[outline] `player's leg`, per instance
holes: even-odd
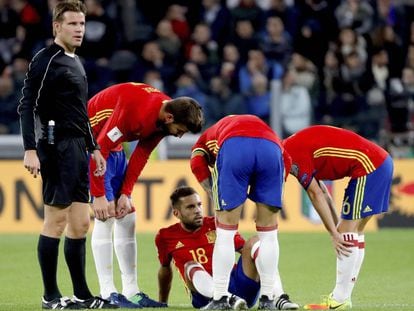
[[[244,143],[245,138],[241,137],[227,139],[220,149],[215,166],[212,173],[212,189],[213,199],[216,211],[216,218],[217,222],[216,231],[216,239],[214,248],[212,261],[214,290],[213,294],[214,298],[211,304],[219,304],[224,308],[229,307],[228,302],[228,290],[230,274],[235,261],[234,237],[237,231],[242,206],[247,198],[247,192],[250,175],[254,164],[254,158],[250,151],[248,146]],[[206,308],[215,308],[215,306],[208,304]]]
[[[185,263],[184,268],[185,275],[184,276],[184,280],[187,286],[191,292],[196,292],[207,298],[213,298],[213,286],[214,288],[212,276],[208,273],[200,263],[194,261],[190,261]]]
[[[213,273],[214,293],[213,291],[214,300],[219,300],[223,297],[228,295],[229,277],[235,261],[235,256],[234,237],[237,231],[238,223],[240,216],[242,206],[238,206],[238,207],[229,211],[216,211],[216,239],[214,248],[212,261],[213,269]]]
[[[263,139],[255,139],[252,143],[254,144],[255,156],[256,160],[254,177],[250,181],[250,187],[249,198],[256,202],[257,211],[256,220],[256,228],[258,236],[260,240],[260,248],[256,260],[256,266],[260,276],[261,286],[261,296],[259,302],[259,308],[267,309],[270,305],[270,300],[273,303],[275,299],[274,295],[275,287],[278,287],[278,291],[283,292],[278,271],[279,253],[278,233],[277,229],[278,223],[277,218],[277,214],[282,205],[282,194],[284,182],[284,166],[281,148],[276,144],[270,141]]]
[[[389,156],[381,166],[371,173],[356,179],[351,179],[345,192],[344,201],[342,209],[342,219],[338,226],[338,231],[342,234],[343,238],[353,242],[352,253],[347,257],[337,258],[337,275],[335,288],[330,296],[329,305],[335,307],[341,306],[342,310],[352,306],[351,299],[352,292],[362,265],[365,252],[365,243],[363,234],[359,237],[359,233],[363,233],[364,228],[373,215],[379,214],[387,211],[388,209],[390,191],[392,179],[393,167],[392,161]]]
[[[95,218],[93,232],[92,230],[91,245],[100,288],[100,294],[102,298],[109,299],[112,293],[118,293],[114,283],[113,272],[113,242],[112,237],[115,218],[110,218],[105,221],[102,221]],[[119,152],[110,152],[110,153],[107,159],[107,170],[106,170],[104,183],[105,189],[105,195],[111,208],[115,209],[115,194],[117,190],[113,186],[113,181],[116,177],[118,173],[117,164],[118,162]]]
[[[250,307],[254,304],[256,300],[251,300],[256,296],[253,296],[254,292],[251,288],[247,290],[243,289],[241,293],[238,284],[244,284],[244,282],[240,281],[246,278],[249,280],[248,283],[255,284],[250,282],[260,282],[260,281],[255,262],[260,248],[260,242],[258,236],[254,236],[245,242],[239,261],[239,265],[241,259],[242,267],[242,273],[237,273],[238,277],[236,283],[237,291],[232,291],[232,282],[230,285],[230,291],[246,300],[249,307]],[[278,310],[294,310],[299,309],[299,305],[291,301],[289,295],[284,292],[279,272],[276,278],[274,290],[275,304]]]
[[[131,213],[128,213],[125,217],[115,220],[114,233],[114,247],[121,273],[122,287],[122,292],[124,296],[131,297],[140,291],[137,282],[137,246],[135,228],[135,219],[136,215],[135,211]]]

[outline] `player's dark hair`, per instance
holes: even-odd
[[[185,125],[189,131],[195,134],[200,132],[202,128],[204,122],[204,118],[201,106],[197,101],[189,97],[178,97],[167,102],[165,107],[165,111],[171,113],[174,117],[174,123],[179,123]]]
[[[183,186],[176,188],[172,194],[170,196],[170,200],[172,208],[176,208],[178,201],[183,197],[185,197],[197,193],[195,189],[191,187],[187,186]]]
[[[53,22],[61,22],[63,19],[63,14],[68,11],[73,12],[78,12],[82,13],[86,15],[87,10],[85,5],[83,2],[76,0],[67,0],[58,3],[53,10]]]

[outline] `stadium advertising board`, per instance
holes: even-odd
[[[149,161],[134,189],[133,199],[137,212],[137,232],[153,232],[176,221],[169,206],[169,196],[173,189],[181,185],[187,185],[195,187],[200,193],[204,202],[205,214],[213,214],[213,207],[193,176],[190,170],[188,161],[173,160],[169,161]],[[24,168],[21,161],[0,161],[1,178],[0,183],[0,232],[39,232],[41,228],[43,219],[43,212],[41,192],[41,178],[34,179]],[[375,230],[380,226],[414,226],[414,165],[414,161],[402,160],[396,162],[391,202],[390,213],[378,221],[370,221],[367,230]],[[280,216],[279,231],[320,231],[324,230],[306,195],[293,176],[289,176],[285,189],[284,200],[284,209]],[[243,231],[254,231],[254,209],[252,203],[248,202],[244,209],[239,229]],[[346,180],[328,183],[328,187],[332,192],[339,211],[339,205],[342,200],[343,190],[346,185]]]

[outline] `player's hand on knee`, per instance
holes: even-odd
[[[94,200],[92,205],[94,213],[96,219],[103,221],[107,220],[110,217],[109,212],[109,204],[105,196],[100,196],[102,197],[96,197]]]
[[[118,219],[125,217],[131,210],[131,202],[130,198],[126,195],[125,194],[121,194],[121,195],[117,202],[115,209],[116,215],[114,216]]]
[[[335,234],[331,236],[333,245],[336,252],[337,257],[340,258],[343,256],[347,257],[350,255],[352,251],[351,247],[354,246],[352,242],[345,241],[339,233],[340,232],[336,232]]]

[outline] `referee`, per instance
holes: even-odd
[[[85,245],[89,224],[89,200],[88,159],[87,150],[92,153],[97,165],[96,175],[103,175],[107,167],[92,134],[86,110],[87,96],[87,78],[83,67],[74,50],[81,45],[84,34],[86,8],[82,2],[73,0],[58,3],[53,12],[53,25],[54,43],[49,47],[43,49],[34,56],[29,67],[22,91],[22,96],[18,108],[24,145],[24,166],[35,178],[41,173],[44,207],[44,225],[38,241],[38,258],[43,279],[44,293],[42,300],[42,309],[115,308],[108,301],[93,296],[88,288],[85,276]],[[65,229],[64,253],[73,284],[74,295],[72,299],[62,296],[57,284],[57,270],[59,243]]]

